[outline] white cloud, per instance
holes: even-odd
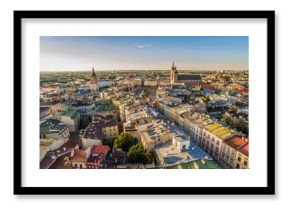
[[[151,47],[153,46],[150,44],[134,44],[134,46],[138,48],[143,48],[141,49]]]

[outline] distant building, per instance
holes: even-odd
[[[157,87],[158,85],[158,81],[156,80],[145,80],[144,82],[144,86],[151,87]]]
[[[176,67],[173,61],[173,63],[170,68],[170,82],[171,84],[180,83],[188,83],[195,84],[199,85],[201,81],[201,77],[200,75],[184,74],[179,74]]]
[[[96,74],[94,70],[94,68],[92,68],[91,78],[90,80],[90,84],[91,92],[96,93],[94,92],[99,91],[99,87],[98,80]]]
[[[54,114],[61,110],[61,102],[59,101],[54,101],[50,102],[42,102],[40,103],[40,107],[48,107],[51,114]]]
[[[49,116],[51,112],[51,111],[50,107],[40,107],[40,120],[41,120]]]
[[[99,115],[103,116],[104,118],[117,120],[118,118],[119,120],[119,107],[114,104],[113,104],[111,100],[100,100],[95,102],[95,108],[90,113],[91,116],[96,115],[96,114]]]
[[[207,114],[211,116],[212,118],[221,119],[222,115],[226,112],[225,111],[223,107],[219,107],[209,106],[211,107],[207,107]]]

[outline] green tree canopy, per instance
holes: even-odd
[[[144,99],[145,98],[147,97],[147,91],[143,89],[142,90],[140,94],[140,97]]]
[[[151,159],[150,153],[147,152],[144,148],[141,143],[137,143],[137,144],[132,146],[129,150],[127,154],[128,156],[128,161],[131,163],[144,163],[142,164],[150,163]]]
[[[114,142],[113,148],[116,149],[117,149],[121,148],[123,151],[128,152],[128,150],[129,150],[131,146],[135,145],[137,143],[137,139],[132,137],[132,136],[127,133],[122,132],[122,133],[119,134],[118,138],[115,139]]]
[[[224,114],[223,117],[223,118],[227,124],[228,125],[233,129],[237,129],[237,131],[239,131],[247,135],[248,135],[248,123],[242,121],[238,122],[235,122],[232,117]]]
[[[248,127],[247,123],[243,122],[241,122],[236,125],[238,131],[239,131],[247,135],[248,135]]]

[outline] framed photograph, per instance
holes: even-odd
[[[227,195],[256,194],[271,195],[275,193],[275,11],[14,11],[14,194],[64,194],[68,195],[85,194],[108,195],[114,194],[139,195],[191,195],[222,194]]]

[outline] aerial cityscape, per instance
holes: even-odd
[[[40,39],[40,169],[249,169],[249,102],[248,37],[244,36],[204,36],[149,36],[99,37],[95,36],[81,37],[55,37],[47,36]]]

